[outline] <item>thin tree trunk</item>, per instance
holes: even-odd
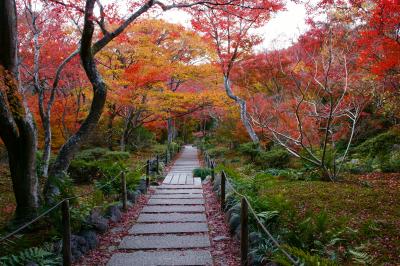
[[[38,99],[39,111],[43,129],[44,131],[44,142],[41,172],[42,177],[48,177],[48,171],[50,159],[51,151],[51,146],[52,136],[50,120],[51,108],[54,101],[54,90],[52,91],[47,105],[47,109],[45,111],[44,103],[44,99],[45,89],[40,82],[39,63],[40,51],[39,36],[40,32],[36,24],[36,16],[32,10],[28,9],[31,15],[32,19],[32,25],[34,34],[33,38],[34,42],[34,68],[33,72],[34,76],[34,85],[38,94]]]
[[[116,110],[115,104],[112,104],[110,107],[110,111],[109,118],[107,126],[107,131],[108,135],[107,138],[107,142],[109,150],[113,151],[113,122],[117,114],[115,108]]]
[[[55,162],[50,169],[48,183],[47,181],[45,192],[46,200],[51,203],[53,196],[58,195],[60,192],[54,179],[60,179],[64,178],[66,172],[74,155],[77,153],[81,145],[89,138],[90,133],[94,131],[104,108],[107,92],[107,87],[97,69],[92,50],[92,40],[94,29],[94,24],[92,19],[94,15],[93,10],[96,0],[87,0],[85,10],[84,28],[82,33],[80,55],[83,67],[87,76],[93,87],[93,98],[90,110],[88,115],[77,132],[69,138],[65,144],[61,148]]]
[[[131,127],[131,123],[133,118],[133,112],[132,108],[129,108],[128,115],[125,120],[124,127],[120,142],[120,149],[121,151],[125,151],[126,149],[126,145],[128,140],[130,127]]]
[[[170,116],[167,120],[167,126],[168,142],[168,146],[169,148],[171,144],[172,144],[174,135],[173,122],[171,117]]]
[[[240,109],[240,114],[241,120],[248,134],[252,141],[252,142],[257,144],[259,143],[259,139],[252,126],[247,112],[247,108],[246,101],[235,95],[232,91],[229,78],[226,75],[224,78],[224,84],[227,95],[232,99],[239,105]]]
[[[9,165],[15,198],[17,203],[15,217],[18,220],[25,220],[35,215],[39,206],[38,187],[38,181],[36,173],[36,129],[31,114],[23,102],[23,98],[19,91],[17,83],[17,18],[15,1],[11,0],[4,0],[0,2],[0,129],[0,136],[5,144],[8,153]]]

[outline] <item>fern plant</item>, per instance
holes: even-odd
[[[297,258],[298,262],[297,265],[302,266],[337,266],[337,265],[334,261],[327,259],[319,257],[320,256],[313,255],[308,252],[298,248],[284,245],[283,247],[292,257]],[[274,257],[275,262],[276,262],[280,265],[287,266],[291,266],[294,264],[281,252],[277,252]]]
[[[361,246],[353,249],[348,249],[348,254],[352,259],[353,262],[357,264],[366,265],[374,265],[374,257],[373,257],[365,252],[363,251],[364,247],[365,246]]]
[[[40,266],[55,266],[62,265],[62,259],[60,255],[51,252],[51,245],[41,247],[34,247],[26,249],[14,255],[4,256],[0,258],[0,265],[9,266],[23,266],[29,263],[35,263]]]

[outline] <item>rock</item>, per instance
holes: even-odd
[[[229,238],[230,237],[222,236],[216,236],[218,237],[214,237],[213,240],[214,241],[219,241],[228,240]]]
[[[220,174],[216,174],[215,177],[213,187],[213,191],[218,191],[220,188],[221,178]]]
[[[257,232],[251,232],[249,235],[249,240],[250,246],[255,247],[259,246],[260,243],[262,239],[262,237],[261,233]]]
[[[119,202],[116,206],[118,207],[121,212],[123,209],[123,207],[122,202]],[[127,202],[127,207],[128,209],[132,207],[134,204],[132,202],[128,201]]]
[[[400,151],[400,144],[394,144],[392,148],[392,151]]]
[[[35,262],[29,262],[24,265],[26,266],[40,266]]]
[[[88,224],[92,226],[97,232],[103,233],[107,231],[108,229],[108,220],[102,216],[99,209],[93,209],[90,215],[88,220]]]
[[[84,231],[81,233],[79,234],[86,240],[87,246],[88,244],[89,249],[93,249],[97,247],[98,243],[98,240],[96,232],[91,230],[87,230],[89,231]]]
[[[230,180],[226,180],[225,191],[226,195],[233,193],[233,188],[232,184],[228,181]]]
[[[138,190],[143,194],[145,194],[147,190],[146,184],[146,180],[145,179],[141,179],[137,188],[137,190]]]
[[[238,240],[242,239],[241,238],[241,226],[239,223],[239,225],[236,229],[234,233],[235,238]]]
[[[106,212],[107,214],[107,216],[111,221],[116,222],[120,221],[122,217],[122,214],[120,210],[117,205],[113,205],[108,207]]]
[[[240,224],[240,215],[239,215],[235,213],[234,213],[229,220],[228,224],[229,224],[230,231],[231,233],[235,232],[235,231]]]
[[[268,266],[278,266],[280,265],[274,262],[269,262],[265,265]]]
[[[110,246],[106,249],[108,249],[108,251],[112,252],[116,250],[118,248],[115,246]]]
[[[229,221],[233,213],[240,215],[241,207],[239,203],[237,203],[237,204],[233,206],[229,209],[226,211],[225,216],[226,221]]]
[[[128,190],[127,193],[127,199],[133,203],[135,203],[137,198],[139,194],[135,191],[132,191]]]
[[[206,177],[202,182],[203,184],[207,184],[211,182],[211,178],[213,178],[209,175],[207,176]]]
[[[123,227],[115,227],[110,230],[113,234],[114,233],[120,232],[124,230]]]
[[[84,237],[76,235],[72,235],[71,238],[71,248],[72,260],[75,261],[76,261],[84,254],[89,250],[89,247],[87,242]]]
[[[356,165],[360,164],[360,160],[358,159],[352,159],[350,162],[351,164]]]

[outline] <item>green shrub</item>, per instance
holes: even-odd
[[[367,140],[354,149],[355,153],[362,155],[364,157],[370,157],[383,156],[390,153],[392,149],[395,144],[400,144],[400,133],[396,130],[390,130]]]
[[[283,168],[287,167],[289,163],[290,155],[285,149],[281,148],[272,148],[271,150],[267,151],[262,151],[257,154],[255,158],[255,163],[261,166],[263,166],[263,168]]]
[[[283,247],[286,252],[290,254],[293,258],[299,262],[298,265],[311,266],[335,266],[337,265],[334,261],[322,258],[318,256],[310,254],[309,252],[303,250],[296,247],[295,247],[284,245]],[[276,262],[283,266],[289,266],[293,265],[293,264],[286,255],[282,252],[277,252],[274,257]]]
[[[211,174],[211,169],[209,168],[195,168],[193,171],[194,178],[195,177],[199,177],[203,180],[208,176],[212,175]]]
[[[353,159],[346,163],[345,168],[352,173],[362,173],[374,171],[393,172],[400,172],[400,152],[398,147],[400,144],[400,134],[398,129],[393,129],[367,140],[354,149]]]
[[[129,152],[115,151],[107,151],[109,152],[105,153],[101,159],[101,160],[105,160],[118,161],[130,159],[129,158],[130,155]]]
[[[75,157],[74,159],[76,160],[80,160],[87,161],[97,160],[103,157],[106,153],[110,152],[108,149],[102,148],[97,147],[97,148],[88,149],[80,151]]]
[[[382,162],[382,166],[381,167],[382,171],[387,172],[400,172],[400,151],[391,151]]]
[[[253,161],[254,161],[257,155],[258,156],[260,154],[261,150],[259,144],[256,144],[252,142],[247,142],[249,143],[244,143],[239,145],[238,150],[240,152],[244,155],[249,156],[252,162]]]
[[[121,180],[120,176],[116,178],[114,177],[118,175],[120,171],[116,174],[112,175],[108,175],[100,179],[95,181],[95,185],[96,189],[100,190],[105,195],[117,194],[121,193]],[[125,175],[126,179],[127,189],[130,190],[134,191],[139,183],[142,176],[140,169],[132,171],[125,169]]]
[[[133,150],[131,151],[139,150],[141,149],[150,147],[155,141],[155,134],[146,128],[142,126],[133,130],[133,131],[128,140],[127,145],[128,150]]]
[[[219,146],[207,150],[208,153],[211,157],[216,158],[224,157],[229,151],[229,148],[221,146]]]
[[[0,265],[9,266],[22,265],[26,265],[29,263],[35,263],[40,266],[45,266],[62,265],[62,259],[60,255],[52,252],[52,245],[46,245],[43,247],[33,247],[22,251],[17,254],[5,256],[0,258]]]
[[[109,177],[118,174],[121,170],[126,168],[124,163],[129,157],[129,152],[111,151],[101,148],[96,148],[94,149],[84,150],[77,155],[74,160],[72,160],[68,170],[70,176],[75,182],[80,183],[85,183],[105,177]]]

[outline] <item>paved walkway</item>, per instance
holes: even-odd
[[[164,180],[162,185],[157,188],[140,214],[137,221],[129,231],[129,235],[122,239],[117,251],[106,265],[110,266],[131,265],[146,266],[171,265],[212,265],[212,258],[209,250],[210,246],[207,221],[205,211],[202,185],[200,178],[193,178],[192,170],[200,165],[197,156],[197,149],[191,146],[185,146],[181,154]]]

